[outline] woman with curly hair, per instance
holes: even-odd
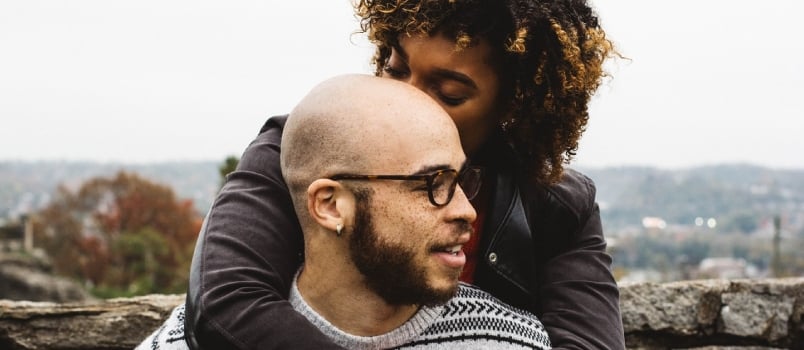
[[[463,247],[467,260],[461,279],[476,285],[512,305],[534,312],[542,320],[555,348],[590,349],[624,349],[618,289],[611,272],[592,180],[564,166],[574,155],[588,119],[588,103],[604,76],[602,63],[615,52],[586,0],[362,0],[354,4],[362,27],[377,48],[373,62],[379,76],[406,82],[426,92],[450,114],[459,129],[462,145],[473,164],[486,168],[482,192],[472,202],[478,213],[472,241]],[[191,348],[218,349],[337,348],[287,303],[290,282],[303,260],[303,239],[279,166],[279,145],[285,117],[270,118],[243,155],[236,171],[229,175],[202,228],[194,256],[187,298],[186,334]]]

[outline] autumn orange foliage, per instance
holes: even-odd
[[[134,173],[120,172],[111,178],[99,177],[88,180],[74,192],[62,185],[49,205],[36,215],[35,228],[36,245],[43,247],[51,258],[55,272],[81,280],[101,296],[115,296],[154,293],[176,293],[185,291],[194,244],[202,222],[202,217],[195,211],[192,201],[178,199],[170,187],[150,181]]]

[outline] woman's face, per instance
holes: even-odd
[[[503,104],[499,102],[500,79],[493,65],[491,48],[485,40],[481,40],[477,45],[460,50],[456,49],[455,42],[443,35],[409,37],[401,34],[398,47],[394,47],[381,76],[408,83],[427,93],[441,105],[453,119],[459,131],[463,149],[469,155],[474,154],[490,136],[504,113]]]

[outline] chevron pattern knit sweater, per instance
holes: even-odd
[[[456,296],[445,304],[433,307],[422,307],[413,317],[400,327],[388,333],[376,336],[366,337],[351,335],[340,330],[316,313],[300,296],[295,279],[289,296],[293,307],[338,344],[348,349],[362,350],[377,349],[460,349],[464,350],[475,349],[551,349],[548,336],[540,321],[532,314],[505,304],[489,294],[473,286],[461,282]]]
[[[370,337],[359,337],[342,332],[313,311],[302,299],[294,282],[290,298],[295,309],[302,314],[337,343],[348,349],[459,349],[463,350],[500,349],[550,349],[549,338],[539,320],[532,314],[506,305],[487,293],[473,286],[461,283],[456,296],[443,305],[432,307],[423,307],[413,317],[400,327],[386,334]],[[156,330],[139,345],[135,350],[189,350],[184,338],[184,324],[185,312],[183,303],[174,309],[162,326]]]

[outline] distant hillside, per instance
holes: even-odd
[[[54,162],[0,162],[0,219],[11,217],[39,208],[48,202],[58,185],[62,184],[71,187],[76,187],[92,177],[113,175],[121,170],[137,173],[150,180],[167,185],[173,188],[179,198],[193,200],[198,211],[203,213],[208,210],[219,188],[220,177],[217,168],[221,163],[211,161],[203,162],[172,162],[145,164],[96,163],[90,162]]]
[[[718,165],[676,170],[665,170],[643,167],[579,168],[596,182],[602,218],[607,233],[641,226],[643,216],[660,217],[670,225],[692,225],[696,217],[717,218],[719,229],[750,232],[773,215],[783,215],[789,228],[804,229],[804,170],[777,170],[748,165]],[[199,212],[206,213],[219,187],[218,161],[202,162],[177,162],[146,164],[120,164],[77,162],[0,162],[0,218],[13,217],[46,204],[58,184],[76,186],[89,178],[102,175],[107,176],[122,170],[135,172],[149,179],[171,186],[179,197],[193,200]]]
[[[786,218],[786,223],[792,227],[804,227],[804,170],[777,170],[748,165],[718,165],[676,170],[666,170],[632,167],[579,169],[595,180],[598,186],[598,200],[601,205],[604,224],[612,230],[641,225],[641,219],[647,216],[663,218],[669,225],[692,225],[697,217],[717,219],[723,229],[750,231],[769,217],[780,215]]]

